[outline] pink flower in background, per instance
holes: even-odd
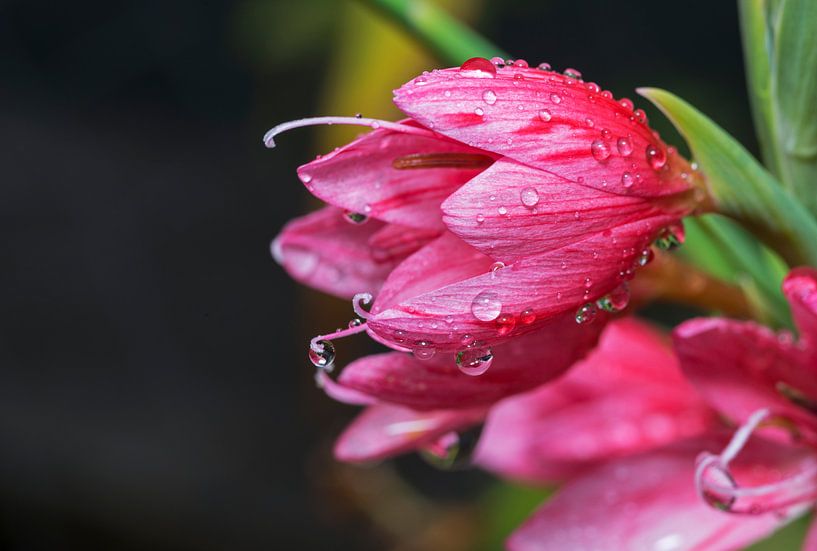
[[[395,103],[412,118],[396,123],[366,119],[326,118],[296,121],[274,128],[265,139],[270,146],[274,135],[289,128],[318,123],[348,123],[372,126],[374,130],[343,147],[298,169],[300,178],[312,193],[337,208],[337,216],[366,226],[344,228],[326,211],[317,227],[303,222],[287,228],[275,243],[276,257],[298,280],[346,297],[360,284],[358,292],[379,293],[366,317],[366,324],[322,338],[326,339],[365,330],[375,339],[398,350],[410,350],[425,359],[444,353],[449,361],[476,348],[486,357],[507,340],[560,325],[553,320],[572,318],[581,323],[592,322],[600,307],[613,311],[627,306],[626,281],[651,258],[650,244],[658,238],[665,244],[682,239],[680,218],[696,209],[705,196],[687,162],[660,140],[628,99],[617,101],[593,83],[584,83],[576,71],[563,75],[518,61],[511,66],[476,58],[457,68],[426,73],[396,91]],[[319,340],[313,341],[313,352],[323,352]]]

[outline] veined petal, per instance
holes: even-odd
[[[368,321],[369,330],[392,342],[426,341],[439,350],[455,351],[461,348],[460,340],[467,333],[488,347],[537,329],[550,317],[568,312],[576,314],[578,308],[604,296],[623,284],[636,264],[636,259],[660,229],[675,221],[672,216],[657,216],[617,227],[538,255],[528,257],[506,266],[488,263],[487,258],[453,236],[445,235],[406,260],[388,279],[379,298],[382,302]]]
[[[692,483],[695,457],[702,447],[716,448],[717,444],[706,444],[698,439],[682,444],[636,456],[610,461],[568,483],[513,534],[507,543],[511,551],[583,549],[603,551],[638,550],[681,551],[717,551],[742,548],[762,538],[790,520],[790,517],[773,515],[745,516],[732,515],[709,507],[698,496]],[[751,472],[752,464],[745,469]]]
[[[817,271],[813,268],[796,268],[790,272],[783,284],[783,290],[791,305],[793,316],[800,332],[800,341],[805,347],[810,349],[813,361],[817,365]]]
[[[344,146],[299,168],[297,174],[314,195],[328,203],[341,208],[385,221],[422,229],[442,229],[439,206],[443,199],[465,182],[477,175],[485,166],[473,168],[395,168],[395,161],[403,157],[420,154],[466,154],[484,157],[489,154],[442,137],[438,139],[403,133],[388,129],[377,129],[364,135]],[[413,125],[412,121],[402,121],[402,124]]]
[[[438,350],[430,359],[420,360],[408,354],[395,352],[368,356],[351,363],[342,371],[338,381],[343,386],[386,402],[403,405],[419,410],[469,408],[489,405],[507,396],[534,388],[559,376],[593,347],[603,324],[599,323],[589,327],[579,327],[571,314],[551,318],[539,331],[522,336],[492,350],[494,358],[489,369],[480,376],[470,376],[460,371],[456,364],[456,354]]]
[[[430,443],[449,432],[467,427],[479,422],[487,412],[483,409],[461,409],[418,412],[404,407],[381,403],[366,408],[344,431],[335,444],[334,453],[338,460],[350,462],[360,462],[377,460],[413,450]]]
[[[651,449],[703,433],[715,424],[715,414],[683,379],[668,342],[658,332],[647,325],[630,319],[611,322],[605,329],[598,345],[586,359],[574,365],[566,375],[525,395],[508,398],[492,408],[483,431],[476,460],[483,467],[508,477],[542,482],[557,480],[586,469],[598,462]]]
[[[444,222],[451,231],[482,252],[504,262],[512,262],[524,257],[542,253],[584,239],[589,235],[667,212],[660,210],[656,204],[641,197],[618,195],[607,191],[581,185],[556,175],[505,158],[499,160],[447,198],[442,206]],[[685,213],[678,212],[678,219]]]
[[[362,291],[377,293],[388,275],[400,259],[377,261],[370,253],[369,240],[384,227],[383,223],[375,221],[360,225],[351,224],[344,220],[342,210],[332,207],[327,207],[290,221],[273,241],[271,247],[273,258],[282,265],[293,278],[306,285],[341,298],[350,298]]]
[[[379,262],[391,260],[402,260],[415,252],[439,236],[440,230],[415,228],[393,224],[387,224],[372,235],[369,240],[372,256]]]
[[[796,345],[790,336],[777,334],[766,328],[750,322],[739,322],[716,318],[690,320],[676,328],[673,335],[676,349],[683,371],[712,406],[737,422],[744,422],[758,409],[770,408],[775,415],[788,418],[805,437],[813,441],[817,434],[817,366],[807,358],[806,352]]]
[[[498,68],[494,78],[473,78],[475,72],[456,69],[437,70],[418,78],[395,91],[395,103],[404,112],[428,128],[474,147],[500,154],[575,182],[616,193],[650,197],[674,194],[689,189],[690,167],[684,160],[655,136],[642,117],[632,111],[632,104],[621,103],[599,92],[598,87],[553,72],[519,67]]]

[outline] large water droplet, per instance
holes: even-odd
[[[511,314],[501,314],[496,320],[498,334],[501,336],[507,335],[509,333],[513,330],[516,324],[516,318]]]
[[[460,66],[460,70],[466,73],[466,76],[478,78],[491,78],[495,77],[497,70],[496,65],[487,59],[479,57],[475,57],[468,60]]]
[[[621,182],[623,186],[623,187],[628,188],[628,189],[632,187],[634,182],[634,178],[630,172],[624,172],[622,175]]]
[[[415,345],[412,351],[415,357],[420,360],[427,360],[432,358],[435,355],[436,351],[431,342],[423,340],[415,342]]]
[[[308,355],[311,363],[316,367],[327,371],[331,371],[335,358],[335,349],[333,343],[328,340],[320,340],[316,343],[318,350],[315,350],[310,346]]]
[[[476,346],[459,351],[456,356],[456,364],[462,373],[471,376],[478,376],[483,374],[489,369],[493,359],[493,355],[490,349],[474,345]]]
[[[527,308],[520,313],[519,319],[521,323],[525,325],[529,325],[533,323],[536,319],[536,315],[533,309]]]
[[[485,103],[489,105],[494,105],[497,100],[497,96],[494,91],[489,89],[484,91],[482,95],[482,98]]]
[[[346,221],[352,224],[359,225],[366,223],[368,221],[368,217],[364,214],[348,210],[345,210],[343,214]]]
[[[579,71],[575,69],[571,68],[566,68],[563,72],[563,74],[567,77],[572,79],[579,80],[582,78],[582,73]]]
[[[597,309],[595,305],[591,303],[587,303],[579,308],[576,313],[575,318],[576,323],[581,324],[589,323],[593,321],[596,317],[597,313]]]
[[[539,195],[535,188],[531,187],[525,187],[520,192],[520,199],[523,205],[527,207],[533,207],[538,204],[539,200]]]
[[[543,110],[539,111],[539,118],[544,122],[549,122],[552,118],[552,114],[547,110]]]
[[[659,170],[664,167],[667,161],[666,153],[663,149],[651,144],[646,147],[646,159],[650,166],[655,170]]]
[[[629,303],[630,295],[629,289],[626,283],[624,283],[605,296],[599,299],[596,303],[599,308],[608,312],[619,312],[625,309]]]
[[[483,291],[474,298],[471,305],[471,311],[475,318],[481,321],[493,321],[499,316],[502,305],[496,293],[489,291]]]
[[[601,162],[609,158],[611,154],[610,148],[606,142],[599,139],[597,139],[592,142],[591,147],[591,153],[596,160]]]
[[[619,154],[626,157],[631,155],[633,150],[632,142],[629,137],[619,137],[616,143]]]

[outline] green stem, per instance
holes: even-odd
[[[406,28],[411,36],[419,38],[439,56],[446,63],[458,65],[472,57],[484,57],[489,58],[495,56],[508,57],[502,50],[456,19],[429,1],[423,0],[366,0],[369,4],[378,9]]]

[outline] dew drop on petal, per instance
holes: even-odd
[[[483,291],[474,298],[471,305],[471,311],[475,318],[481,321],[493,321],[499,316],[502,306],[497,294],[490,291]]]
[[[589,323],[593,321],[597,314],[597,309],[595,305],[591,303],[587,303],[579,308],[576,313],[575,318],[576,323],[581,324]]]
[[[432,344],[428,341],[421,340],[416,342],[412,351],[414,356],[418,359],[424,361],[430,359],[435,355],[436,351]]]
[[[624,172],[622,176],[621,181],[622,185],[626,188],[631,188],[634,182],[633,175],[629,172]]]
[[[630,99],[626,98],[622,98],[619,102],[620,105],[629,111],[632,111],[634,106],[632,101]]]
[[[494,91],[489,89],[484,91],[482,95],[482,98],[485,103],[489,105],[494,105],[497,100],[497,96]]]
[[[646,159],[650,166],[655,170],[659,170],[665,166],[667,160],[666,153],[663,149],[650,144],[646,149]]]
[[[502,336],[506,335],[513,330],[516,324],[516,319],[514,315],[508,314],[503,314],[498,317],[496,321],[498,335]]]
[[[585,121],[586,126],[589,128],[593,128],[595,124],[592,118],[586,118]]]
[[[319,340],[316,344],[319,350],[315,350],[310,346],[308,355],[311,363],[316,367],[325,370],[331,370],[335,359],[335,349],[333,343],[328,340]]]
[[[521,323],[525,325],[529,325],[533,323],[536,319],[536,315],[533,309],[527,308],[520,313],[519,319]]]
[[[561,103],[561,98],[558,94],[554,93],[550,95],[550,99],[552,103],[557,104]]]
[[[487,59],[479,57],[474,57],[464,62],[460,67],[460,71],[468,72],[468,76],[471,76],[485,78],[491,78],[495,77],[497,70],[496,65]]]
[[[597,139],[592,142],[591,147],[591,153],[594,158],[598,161],[605,161],[610,157],[611,153],[610,148],[606,142],[599,139]]]
[[[529,65],[527,61],[523,59],[516,59],[518,60],[514,61],[512,65],[515,67],[524,68],[528,68]]]
[[[494,273],[502,269],[506,266],[503,262],[499,261],[498,261],[493,263],[490,267],[490,272]]]
[[[535,188],[531,187],[525,187],[520,192],[520,199],[523,205],[527,207],[533,207],[538,204],[539,200],[539,195]]]
[[[507,208],[503,206],[499,206],[497,210],[500,215],[506,215],[508,212]]]
[[[651,248],[647,247],[641,251],[636,259],[636,264],[641,267],[645,266],[651,262],[654,256],[654,254]]]
[[[474,114],[481,117],[484,115],[484,111],[481,107],[477,107],[474,111]]]
[[[485,218],[483,214],[477,214],[476,218],[476,222],[479,224],[482,224],[485,220]]]
[[[538,64],[537,68],[544,71],[550,71],[552,68],[551,64],[545,62]]]
[[[568,68],[563,71],[564,75],[569,78],[578,80],[582,78],[582,73],[579,71],[575,69],[571,68]]]
[[[602,138],[606,139],[610,139],[611,135],[611,134],[610,130],[606,129],[602,129],[601,132]]]
[[[552,114],[547,110],[543,110],[539,111],[539,118],[544,122],[549,122],[552,118]]]
[[[458,352],[456,356],[456,365],[462,373],[472,376],[479,376],[486,372],[490,367],[493,360],[493,355],[491,349],[475,345]]]
[[[368,221],[368,217],[364,214],[348,210],[345,210],[343,214],[345,220],[351,224],[360,225],[365,223]]]
[[[598,300],[596,303],[599,308],[608,312],[619,312],[625,309],[629,303],[630,297],[629,289],[626,283],[623,283],[608,294]]]
[[[616,143],[618,151],[620,155],[626,157],[631,155],[633,150],[632,142],[629,137],[619,137]]]

